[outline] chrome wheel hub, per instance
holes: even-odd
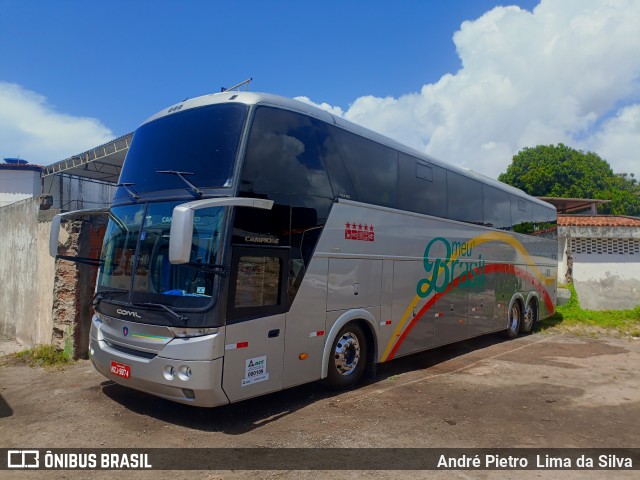
[[[519,311],[518,307],[514,302],[514,304],[511,309],[510,322],[509,328],[514,331],[518,328],[519,320]]]
[[[342,375],[349,375],[356,369],[360,358],[360,353],[361,351],[358,339],[353,333],[347,331],[337,342],[334,353],[334,358],[336,370]]]

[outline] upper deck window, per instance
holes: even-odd
[[[284,193],[289,194],[302,194],[329,198],[333,196],[326,169],[322,161],[324,150],[318,137],[318,129],[312,118],[292,112],[268,107],[259,107],[254,118],[241,177],[240,191],[244,193],[259,194]]]
[[[365,138],[338,128],[333,128],[332,132],[334,139],[343,161],[349,171],[359,199],[363,202],[396,208],[398,201],[398,154],[395,150]]]
[[[449,218],[460,221],[472,223],[480,225],[484,224],[483,211],[482,185],[479,181],[451,171],[447,171],[448,206],[448,214]]]
[[[240,138],[246,117],[247,107],[241,104],[229,103],[185,110],[160,118],[142,126],[136,130],[120,178],[120,183],[132,183],[131,189],[139,194],[157,191],[176,190],[185,191],[185,184],[178,176],[156,173],[160,171],[170,170],[193,173],[187,179],[200,188],[230,187]],[[122,187],[117,190],[115,198],[129,198],[127,191]]]

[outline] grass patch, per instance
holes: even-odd
[[[43,344],[31,349],[27,349],[13,354],[6,357],[9,364],[21,364],[33,367],[37,366],[44,367],[59,367],[71,364],[74,361],[62,350],[57,349],[54,345],[48,344]]]
[[[640,337],[640,306],[627,310],[612,310],[594,311],[582,309],[573,284],[561,286],[571,291],[571,297],[566,305],[557,307],[557,312],[553,316],[539,322],[539,330],[543,331],[554,328],[585,334],[593,334],[606,333],[624,336]]]

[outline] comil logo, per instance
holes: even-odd
[[[141,318],[140,314],[138,312],[130,311],[122,309],[116,309],[117,313],[124,316],[128,316],[136,318]]]
[[[39,459],[39,450],[8,450],[7,455],[7,468],[22,469],[39,468],[40,464]]]

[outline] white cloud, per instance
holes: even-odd
[[[640,2],[633,0],[543,0],[532,12],[515,7],[497,7],[475,20],[464,22],[453,37],[463,67],[454,74],[447,74],[435,83],[424,85],[420,91],[393,98],[360,97],[343,113],[344,117],[446,161],[470,168],[494,177],[505,170],[514,154],[524,147],[562,142],[575,148],[594,150],[609,162],[614,171],[640,173],[639,150],[640,104],[630,104],[640,95],[640,35],[636,32],[640,21]],[[339,113],[342,109],[321,103],[324,109]]]
[[[306,96],[301,96],[299,97],[293,97],[297,100],[311,105],[326,111],[332,114],[340,117],[344,115],[343,110],[339,107],[334,107],[325,102],[318,104],[312,101]]]
[[[0,155],[7,157],[19,157],[27,160],[31,163],[46,165],[72,156],[104,143],[114,138],[113,133],[96,119],[77,117],[57,112],[43,96],[12,83],[0,82]]]
[[[639,178],[640,164],[640,105],[636,104],[621,109],[615,117],[607,120],[599,131],[589,139],[586,148],[596,152],[612,164],[616,173],[633,173]]]

